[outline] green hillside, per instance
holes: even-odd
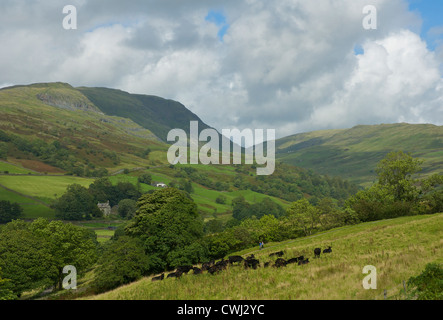
[[[362,125],[347,129],[317,131],[299,134],[283,138],[276,141],[277,159],[286,163],[314,170],[318,173],[341,177],[350,181],[366,186],[373,182],[375,178],[374,168],[379,161],[385,157],[388,152],[401,150],[410,153],[415,157],[425,160],[422,173],[426,175],[430,173],[443,173],[443,126],[427,125],[416,125],[401,123],[402,124]]]
[[[243,266],[233,266],[215,275],[205,272],[199,275],[192,275],[193,271],[179,279],[172,278],[154,282],[149,277],[100,295],[89,297],[89,299],[106,300],[240,300],[299,300],[349,300],[384,299],[384,290],[386,290],[388,299],[403,299],[402,291],[403,287],[402,282],[421,273],[427,264],[433,262],[442,263],[443,214],[408,217],[379,221],[334,229],[308,237],[277,243],[268,243],[262,251],[256,248],[234,253],[245,257],[253,253],[262,265],[255,270],[249,269],[245,270]],[[263,267],[265,262],[274,263],[276,258],[270,258],[268,254],[284,250],[283,258],[287,259],[301,255],[309,258],[310,263],[306,265],[291,264],[281,268]],[[377,271],[377,290],[367,290],[363,288],[362,281],[365,276],[362,271],[366,265],[374,265]],[[313,250],[317,247],[325,248],[332,245],[332,254],[321,254],[320,258],[314,258]]]
[[[67,84],[59,83],[49,83],[0,89],[0,158],[6,159],[10,163],[40,172],[57,173],[72,173],[84,175],[84,169],[91,173],[97,168],[114,169],[123,164],[137,166],[148,164],[162,164],[166,161],[157,162],[148,162],[140,156],[149,148],[154,155],[156,151],[164,152],[168,147],[163,143],[148,129],[141,127],[130,119],[107,115],[102,112],[79,91]]]
[[[30,85],[5,88],[0,90],[0,193],[6,201],[11,194],[28,197],[26,201],[20,200],[24,207],[25,218],[33,218],[39,215],[51,218],[55,213],[49,208],[41,207],[42,203],[47,206],[63,194],[69,184],[78,183],[86,187],[96,178],[110,175],[112,182],[127,181],[137,186],[137,177],[145,172],[151,174],[154,181],[172,184],[180,188],[187,182],[191,182],[193,189],[191,193],[205,219],[220,218],[226,220],[230,216],[232,208],[231,203],[234,198],[242,196],[250,203],[257,203],[267,197],[285,208],[289,203],[303,197],[314,198],[331,197],[341,201],[358,190],[355,186],[340,179],[330,179],[307,170],[287,165],[278,165],[273,175],[265,178],[257,176],[254,166],[222,165],[207,166],[203,165],[169,166],[166,155],[169,145],[161,141],[172,127],[189,131],[189,121],[198,120],[200,131],[208,127],[199,118],[179,103],[153,96],[135,95],[118,90],[103,88],[75,88],[65,83],[39,83]],[[156,187],[141,184],[141,192],[148,192]],[[220,195],[224,196],[224,204],[216,201]]]
[[[132,94],[119,90],[104,88],[91,88],[81,87],[77,89],[81,92],[101,110],[106,114],[130,119],[139,125],[145,128],[149,128],[153,133],[163,141],[167,142],[167,135],[170,130],[176,128],[180,128],[185,130],[185,132],[189,132],[189,127],[190,121],[199,121],[199,131],[210,127],[202,122],[199,118],[180,103],[172,100],[164,99],[160,97],[147,95]]]

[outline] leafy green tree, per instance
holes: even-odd
[[[138,237],[143,241],[145,250],[148,255],[155,263],[151,267],[152,272],[161,271],[172,266],[172,262],[170,258],[174,251],[180,252],[185,247],[202,238],[203,234],[203,222],[198,213],[196,204],[187,194],[174,188],[165,188],[152,193],[143,195],[139,200],[137,204],[138,209],[134,218],[130,221],[125,229],[126,234],[134,237]]]
[[[0,234],[0,265],[3,277],[9,280],[8,289],[14,292],[15,297],[20,297],[23,292],[45,286],[51,285],[51,259],[52,259],[47,240],[34,233],[30,229],[30,224],[20,220],[15,220],[2,227]]]
[[[319,216],[320,218],[319,212],[316,207],[310,204],[306,198],[293,202],[287,210],[286,215],[288,221],[294,226],[296,230],[301,230],[305,236],[310,235],[320,222]]]
[[[150,185],[152,181],[152,178],[151,174],[147,173],[144,173],[138,177],[138,181],[141,183],[147,184]]]
[[[93,217],[100,217],[102,214],[95,203],[93,198],[86,188],[80,185],[76,184],[68,185],[67,191],[52,205],[56,213],[56,217],[65,220],[87,220]]]
[[[125,219],[131,219],[135,214],[136,210],[136,206],[137,202],[131,199],[124,199],[120,201],[118,205],[118,212],[121,217]]]
[[[275,202],[271,199],[267,197],[261,201],[250,206],[249,210],[250,212],[250,216],[254,215],[255,216],[259,219],[264,216],[267,215],[272,215],[278,218],[284,216],[285,212],[281,205]]]
[[[224,228],[224,226],[223,222],[219,219],[211,219],[204,224],[204,229],[205,233],[213,233],[222,232]]]
[[[1,269],[0,267],[0,301],[3,300],[15,300],[17,297],[17,295],[15,295],[11,288],[11,281],[8,279],[6,279],[2,278],[2,274]]]
[[[249,208],[250,210],[250,205],[245,199],[243,196],[235,197],[232,201],[233,215],[232,213],[233,218],[237,219],[238,220],[242,220],[247,218],[251,216],[250,213]]]
[[[144,251],[143,246],[143,242],[139,239],[126,236],[120,236],[116,241],[112,240],[106,243],[104,249],[103,253],[98,261],[98,266],[95,271],[95,277],[93,281],[93,286],[97,293],[104,292],[115,288],[121,285],[127,284],[136,280],[145,275],[151,263]]]
[[[10,201],[6,201],[2,200],[4,201],[0,201],[0,223],[7,223],[13,220],[18,219],[22,216],[23,210],[20,205],[16,203],[11,203]]]
[[[364,222],[369,221],[373,221],[391,217],[389,210],[393,205],[395,201],[394,196],[389,188],[387,188],[378,184],[375,184],[367,189],[360,191],[355,195],[351,197],[346,201],[345,205],[357,213],[359,220]]]
[[[74,225],[70,223],[65,223],[61,221],[50,221],[46,219],[40,218],[31,223],[30,229],[37,235],[46,240],[46,247],[49,251],[51,257],[49,261],[50,266],[51,278],[55,287],[62,288],[62,281],[64,277],[63,268],[69,264],[75,267],[79,276],[83,274],[94,264],[97,258],[97,249],[98,243],[94,232],[85,228]]]
[[[415,181],[412,177],[415,173],[421,171],[422,160],[414,159],[412,156],[401,151],[389,153],[384,159],[379,162],[376,168],[376,172],[378,176],[378,184],[392,189],[395,201],[414,200],[417,196],[417,189],[414,185]]]
[[[227,197],[223,195],[219,195],[216,199],[215,202],[219,204],[226,204],[227,198]]]
[[[435,263],[431,263],[426,265],[425,270],[419,275],[415,277],[411,277],[407,282],[408,290],[408,299],[425,300],[443,300],[443,269],[441,264]]]
[[[198,241],[184,247],[182,250],[178,251],[179,250],[171,251],[168,255],[168,259],[172,267],[177,267],[181,265],[187,265],[191,264],[193,265],[203,261],[207,261],[209,258],[209,250],[203,241]]]
[[[109,178],[105,177],[104,178],[100,178],[95,180],[88,188],[88,192],[93,196],[94,202],[99,202],[103,203],[111,199],[114,195],[114,188]]]

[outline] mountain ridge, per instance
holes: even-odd
[[[443,127],[431,124],[419,124],[396,123],[392,124],[366,125],[358,125],[348,129],[338,129],[314,131],[287,136],[276,141],[276,158],[283,162],[314,170],[321,174],[338,175],[351,181],[364,185],[368,185],[376,178],[374,170],[376,163],[382,159],[388,152],[400,150],[411,153],[414,157],[423,158],[423,174],[429,174],[435,172],[443,172]]]

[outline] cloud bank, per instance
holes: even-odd
[[[443,43],[431,51],[420,35],[421,19],[417,12],[410,12],[405,0],[378,0],[370,2],[377,8],[377,30],[365,30],[361,24],[365,16],[361,10],[368,4],[365,0],[317,1],[287,0],[272,1],[242,0],[215,1],[197,0],[128,1],[80,0],[69,2],[77,8],[78,27],[75,31],[62,29],[63,4],[54,0],[41,1],[3,0],[0,5],[0,71],[0,85],[55,81],[67,82],[75,86],[103,86],[178,100],[216,129],[245,128],[276,129],[277,137],[312,130],[351,127],[355,125],[399,122],[443,124]],[[433,32],[440,32],[437,26]]]

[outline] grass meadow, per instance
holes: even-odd
[[[95,180],[91,179],[82,178],[71,176],[32,176],[34,175],[12,176],[5,175],[0,177],[0,183],[6,187],[13,190],[26,195],[37,198],[49,204],[50,204],[52,200],[64,194],[68,185],[76,183],[81,185],[87,188]]]
[[[267,243],[262,251],[258,247],[232,254],[239,254],[244,257],[253,253],[263,266],[255,270],[246,270],[241,266],[232,266],[216,275],[205,273],[196,276],[191,272],[179,279],[172,278],[153,283],[150,276],[133,283],[100,295],[89,297],[89,299],[106,300],[217,300],[223,299],[232,300],[353,300],[382,300],[386,289],[388,299],[402,299],[403,282],[423,271],[427,263],[436,262],[443,263],[443,214],[399,218],[343,227],[307,237],[278,243]],[[292,264],[282,268],[263,267],[264,262],[274,260],[269,253],[284,250],[286,259],[302,255],[310,258],[311,263],[301,266]],[[364,290],[362,283],[365,276],[362,271],[366,265],[374,265],[377,271],[377,290]],[[322,254],[320,258],[314,258],[313,250],[317,247],[324,248],[332,244],[332,254]]]

